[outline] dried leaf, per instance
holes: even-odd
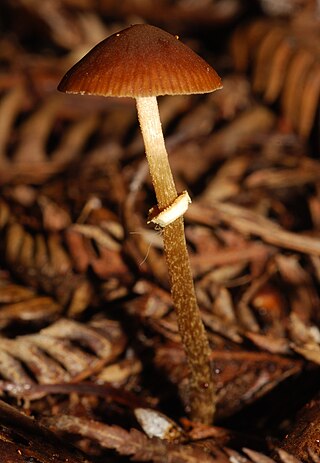
[[[212,366],[218,391],[217,416],[229,416],[248,404],[253,402],[268,392],[284,380],[289,377],[296,374],[301,370],[302,364],[296,360],[266,353],[257,352],[235,351],[220,351],[216,349],[211,354]],[[181,350],[174,346],[165,346],[157,350],[155,362],[160,368],[164,369],[170,378],[179,388],[183,400],[186,400],[188,394],[186,380],[187,374],[187,370],[183,353]]]
[[[136,461],[151,461],[159,463],[163,462],[170,463],[178,462],[185,463],[196,463],[200,461],[207,463],[219,462],[226,463],[226,459],[213,459],[204,451],[195,447],[167,443],[157,438],[148,439],[142,432],[135,429],[128,431],[118,426],[108,426],[101,423],[86,420],[71,416],[59,416],[50,418],[44,420],[45,424],[49,426],[56,431],[67,433],[77,434],[92,439],[97,442],[103,447],[110,449],[114,449],[121,455],[131,455]]]

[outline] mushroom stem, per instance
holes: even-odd
[[[159,209],[162,210],[171,204],[177,198],[177,193],[169,163],[162,130],[157,101],[157,97],[137,97],[136,102],[139,121],[145,147],[146,155]]]
[[[163,228],[164,250],[168,267],[172,297],[176,312],[179,331],[186,354],[191,374],[190,381],[190,407],[192,419],[208,424],[212,423],[215,407],[215,391],[210,362],[210,349],[204,326],[202,322],[195,294],[193,280],[185,238],[183,216]],[[177,197],[177,193],[169,164],[163,136],[156,97],[136,97],[138,115],[151,176],[160,210],[169,206]]]

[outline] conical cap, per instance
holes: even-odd
[[[131,97],[141,97],[163,95],[203,93],[211,92],[222,87],[221,80],[213,68],[176,37],[156,27],[142,24],[137,24],[112,35],[97,45],[67,72],[58,87],[59,90],[68,93],[76,93],[108,96]]]

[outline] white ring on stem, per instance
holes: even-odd
[[[191,199],[187,191],[184,191],[178,195],[178,196],[173,202],[173,203],[166,208],[160,211],[157,206],[152,207],[149,211],[149,217],[147,223],[153,223],[163,228],[170,224],[180,217],[184,215],[187,210],[190,203],[191,203]]]

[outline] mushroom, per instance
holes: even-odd
[[[160,225],[163,230],[164,251],[167,263],[173,301],[177,316],[178,326],[190,370],[189,395],[189,405],[192,419],[207,423],[212,423],[215,407],[215,390],[210,361],[210,351],[208,341],[196,299],[193,281],[185,239],[183,216],[190,199],[186,192],[178,196],[169,164],[163,136],[156,97],[160,95],[195,94],[211,92],[222,87],[221,80],[213,68],[186,46],[180,42],[178,38],[156,27],[142,24],[136,24],[112,35],[98,44],[66,73],[58,87],[59,90],[67,93],[127,97],[135,97],[140,126],[145,146],[146,155],[157,200],[158,215],[150,220]]]

